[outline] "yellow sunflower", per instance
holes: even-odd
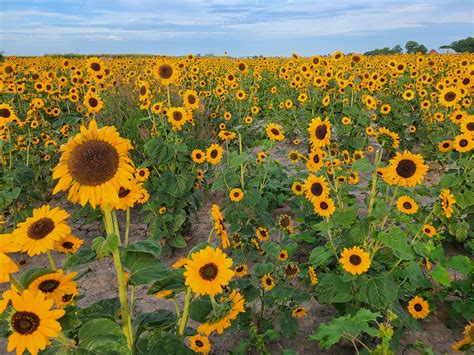
[[[25,290],[21,295],[14,293],[11,294],[11,300],[14,310],[10,320],[10,325],[12,333],[9,337],[7,351],[10,352],[16,349],[17,354],[22,354],[26,349],[33,355],[37,355],[39,350],[44,350],[50,343],[50,339],[58,337],[61,330],[61,326],[57,320],[65,314],[65,310],[50,310],[53,305],[53,300],[46,300],[42,294],[33,295],[29,290]]]
[[[211,215],[214,220],[214,229],[221,239],[223,249],[225,249],[229,247],[230,246],[230,242],[228,238],[227,232],[225,227],[224,222],[223,216],[220,210],[219,205],[215,204],[213,204],[211,210]]]
[[[287,260],[288,258],[288,251],[284,249],[282,249],[278,255],[277,258],[280,262],[283,262]]]
[[[88,112],[91,113],[98,113],[104,107],[103,102],[97,94],[89,91],[85,96],[84,100],[84,104],[86,107]]]
[[[150,174],[149,170],[146,168],[140,168],[135,171],[135,176],[137,180],[137,181],[142,182],[147,180]]]
[[[114,126],[108,126],[98,129],[96,121],[92,119],[88,128],[81,126],[81,132],[61,147],[62,153],[61,160],[54,170],[52,179],[59,179],[53,194],[69,189],[68,198],[74,203],[79,203],[83,206],[89,202],[94,209],[97,205],[103,206],[118,202],[120,187],[127,187],[134,171],[131,161],[128,156],[128,152],[132,147],[129,140],[121,138]]]
[[[185,284],[191,288],[193,292],[199,295],[206,295],[214,296],[222,292],[222,287],[228,285],[228,284],[234,275],[234,271],[230,268],[233,261],[219,248],[215,249],[208,245],[206,248],[192,254],[185,266],[186,270],[184,273],[185,279]]]
[[[326,180],[324,177],[320,177],[313,175],[309,175],[307,179],[305,180],[304,189],[306,193],[306,199],[312,203],[316,202],[318,198],[327,196],[329,194],[330,190]]]
[[[296,318],[300,318],[305,316],[307,315],[307,311],[305,307],[299,306],[292,310],[292,317]]]
[[[309,266],[308,269],[308,274],[310,281],[312,285],[317,285],[318,281],[317,276],[317,274],[314,267],[313,266]]]
[[[310,141],[314,147],[324,147],[329,145],[331,137],[331,124],[328,119],[323,120],[319,117],[315,117],[311,122],[307,130],[309,131]]]
[[[256,230],[256,235],[260,241],[265,241],[269,239],[269,234],[267,229],[262,227],[258,227],[257,232]]]
[[[462,135],[458,135],[454,138],[453,145],[454,149],[460,153],[469,152],[473,149],[474,145],[474,140],[471,134],[460,134]]]
[[[425,164],[422,156],[418,154],[413,154],[407,150],[402,153],[397,152],[395,158],[392,159],[387,169],[387,176],[393,179],[395,184],[402,186],[414,187],[423,180],[428,170],[428,166]]]
[[[10,278],[10,275],[19,271],[19,268],[17,264],[7,255],[1,252],[0,253],[0,284],[3,283],[9,282]]]
[[[268,137],[271,141],[281,141],[285,138],[281,125],[271,123],[267,125],[266,129],[266,133]]]
[[[265,291],[269,291],[273,289],[275,286],[275,282],[273,277],[272,277],[269,273],[262,276],[262,287],[263,287]]]
[[[25,222],[18,223],[17,227],[11,236],[21,244],[21,251],[26,251],[29,256],[38,255],[54,248],[55,243],[59,240],[65,237],[71,233],[70,227],[67,225],[66,220],[69,216],[67,212],[57,207],[52,209],[47,205],[33,210],[33,216],[27,218]]]
[[[239,188],[234,188],[230,191],[229,196],[232,202],[237,202],[241,201],[244,197],[244,192]]]
[[[59,240],[55,243],[54,249],[60,252],[67,254],[73,254],[77,252],[84,242],[84,241],[78,238],[72,234],[70,234]]]
[[[77,282],[72,280],[77,276],[77,272],[70,273],[65,275],[62,270],[58,270],[57,272],[41,276],[35,280],[29,285],[28,289],[34,295],[41,293],[46,297],[44,298],[54,300],[56,306],[60,307],[64,306],[63,296],[68,295],[73,295],[77,294]],[[66,303],[70,303],[71,299]]]
[[[304,194],[304,185],[297,181],[296,181],[292,184],[291,188],[294,194],[296,195],[300,195]]]
[[[206,159],[206,153],[199,149],[194,149],[191,154],[191,156],[194,162],[198,164],[203,163]]]
[[[397,199],[397,208],[399,211],[409,215],[414,214],[418,211],[419,206],[418,205],[413,199],[408,196],[402,196]]]
[[[208,337],[203,335],[198,334],[188,338],[191,349],[196,353],[207,354],[211,351],[211,345],[209,340]]]
[[[3,103],[5,104],[0,104],[0,125],[5,125],[10,122],[17,120],[18,120],[18,118],[15,113],[12,107],[8,104]]]
[[[173,63],[164,61],[160,61],[162,62],[157,63],[153,73],[156,79],[164,86],[168,86],[175,83],[178,77],[178,71],[176,67],[175,67]]]
[[[456,88],[446,88],[442,90],[441,91],[438,97],[439,98],[439,102],[442,106],[447,107],[451,107],[457,104],[457,103],[461,98],[461,92]]]
[[[444,140],[439,143],[438,142],[438,147],[439,151],[444,152],[449,152],[453,150],[454,149],[453,145],[453,141],[451,140]]]
[[[432,236],[436,235],[437,231],[435,227],[431,225],[427,224],[425,224],[422,229],[423,234],[424,234],[429,237],[434,237]]]
[[[419,319],[423,319],[427,317],[430,311],[428,302],[422,298],[418,296],[416,296],[408,302],[408,310],[409,312],[414,318]]]
[[[368,252],[364,252],[360,247],[355,246],[349,249],[344,248],[339,261],[342,265],[343,269],[353,275],[359,275],[367,272],[371,264],[370,255]]]
[[[307,170],[314,173],[319,171],[323,165],[323,160],[325,156],[325,152],[317,148],[313,148],[310,153],[307,160],[306,165]]]
[[[456,202],[454,196],[450,191],[449,189],[442,189],[439,197],[440,197],[441,201],[441,205],[443,209],[444,213],[447,218],[451,218],[453,211],[453,206]]]
[[[212,144],[206,151],[206,158],[207,160],[210,164],[214,165],[218,164],[221,160],[223,155],[223,149],[220,145],[216,144]]]
[[[180,131],[185,123],[189,121],[189,114],[185,108],[179,107],[170,107],[167,113],[167,117],[168,121],[172,126],[173,130]]]
[[[243,277],[247,275],[248,271],[248,266],[245,264],[239,264],[241,265],[237,265],[234,270],[235,274],[235,276],[239,277]]]
[[[334,202],[330,197],[326,196],[322,196],[320,197],[315,199],[313,202],[314,209],[315,213],[316,213],[322,217],[330,217],[335,211],[335,206]]]

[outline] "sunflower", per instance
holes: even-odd
[[[0,284],[3,283],[9,282],[10,278],[10,275],[19,271],[19,268],[17,264],[7,255],[1,252],[0,253]]]
[[[237,202],[241,201],[244,197],[244,192],[239,188],[234,188],[230,191],[229,196],[232,202]]]
[[[428,170],[428,166],[424,164],[424,161],[422,156],[418,154],[413,154],[407,150],[402,153],[397,152],[395,157],[391,160],[387,170],[387,176],[394,179],[394,182],[400,186],[405,186],[414,187],[423,180]]]
[[[135,178],[138,180],[136,181],[142,182],[147,180],[150,174],[149,170],[146,168],[138,168],[135,173]]]
[[[199,295],[206,295],[214,296],[222,292],[222,287],[227,285],[234,275],[234,271],[230,269],[232,263],[232,259],[228,258],[226,254],[219,248],[215,249],[208,245],[206,248],[192,254],[185,266],[186,270],[184,273],[185,279],[185,284],[191,288],[193,292]]]
[[[16,349],[16,354],[21,354],[27,349],[31,354],[36,355],[39,350],[44,350],[50,342],[49,338],[56,338],[62,330],[61,326],[57,320],[65,314],[65,310],[50,310],[53,305],[53,300],[46,300],[42,294],[33,295],[30,290],[25,290],[21,295],[14,293],[11,294],[11,300],[14,310],[10,320],[10,325],[12,333],[9,337],[7,351],[10,352]]]
[[[191,156],[194,162],[198,164],[203,163],[206,159],[206,153],[199,149],[194,149],[192,152]]]
[[[247,275],[248,273],[248,266],[245,264],[240,264],[236,266],[234,270],[235,274],[235,276],[239,277],[243,277]]]
[[[430,311],[428,302],[422,298],[418,296],[416,296],[408,302],[408,310],[409,312],[414,318],[419,319],[423,319],[427,317]]]
[[[324,197],[328,195],[330,190],[326,180],[324,177],[318,177],[312,174],[305,180],[304,189],[306,192],[306,199],[311,202],[315,203],[319,197]]]
[[[222,247],[225,249],[229,247],[230,245],[226,229],[224,224],[224,220],[222,214],[220,210],[219,205],[215,204],[213,204],[211,210],[211,215],[214,220],[214,229],[221,239],[222,243]]]
[[[158,63],[153,72],[154,75],[157,80],[164,86],[168,86],[175,83],[178,77],[178,71],[176,67],[170,62],[167,62],[163,61]]]
[[[16,230],[12,233],[12,237],[18,241],[21,245],[21,251],[26,251],[30,257],[36,255],[49,251],[54,248],[55,242],[67,236],[71,233],[70,227],[67,225],[66,220],[69,216],[67,212],[57,207],[52,209],[46,204],[41,207],[33,210],[33,216],[26,219],[26,221],[18,224]]]
[[[211,345],[209,340],[208,337],[203,335],[198,334],[188,338],[190,346],[193,351],[197,353],[208,354],[211,350]]]
[[[370,255],[368,252],[364,252],[360,247],[355,246],[349,249],[344,248],[339,261],[342,265],[343,269],[353,275],[359,275],[367,272],[371,264]]]
[[[273,277],[268,273],[264,275],[263,274],[261,281],[262,279],[262,287],[263,287],[265,291],[269,291],[273,289],[275,286],[275,282]]]
[[[462,133],[467,134],[471,136],[471,138],[474,138],[474,117],[472,116],[462,120],[462,122],[460,124],[460,129]]]
[[[315,148],[324,147],[329,145],[331,136],[331,124],[327,118],[323,122],[320,117],[315,117],[311,122],[307,130],[308,130],[310,137],[310,141]]]
[[[308,269],[308,274],[310,281],[312,285],[317,285],[318,281],[316,272],[314,267],[313,266],[309,266]]]
[[[461,153],[468,152],[472,150],[474,146],[474,142],[473,138],[471,134],[463,134],[456,136],[453,142],[453,146],[455,150]]]
[[[306,165],[307,170],[311,172],[318,172],[321,168],[323,165],[323,160],[325,156],[325,152],[317,148],[313,148],[310,153],[307,160]]]
[[[44,298],[54,300],[56,306],[60,307],[64,305],[63,296],[77,294],[77,282],[72,280],[77,276],[77,272],[69,273],[71,274],[64,275],[62,269],[57,272],[45,275],[38,278],[31,283],[28,288],[34,295],[41,293],[46,297]]]
[[[431,225],[427,224],[425,224],[422,229],[423,234],[424,234],[429,237],[433,237],[437,232],[435,227]]]
[[[326,196],[322,196],[318,198],[317,198],[312,202],[314,207],[314,211],[322,217],[329,217],[333,214],[335,210],[335,206],[334,202],[330,197]]]
[[[178,269],[184,267],[187,263],[189,259],[187,258],[182,258],[180,259],[174,263],[173,263],[171,267],[174,269]]]
[[[94,209],[97,205],[104,206],[111,203],[117,203],[119,199],[118,193],[121,186],[128,186],[133,174],[134,169],[128,156],[128,152],[132,147],[129,140],[120,137],[114,126],[108,126],[98,129],[96,121],[92,119],[88,128],[81,126],[81,132],[61,147],[62,153],[61,160],[54,170],[53,179],[59,180],[52,194],[69,189],[68,198],[75,203],[79,203],[83,206],[89,202]]]
[[[92,57],[86,60],[86,67],[89,73],[91,73],[95,75],[100,74],[104,74],[105,67],[104,62],[100,59],[96,57]]]
[[[183,95],[184,106],[188,108],[189,109],[195,109],[199,107],[199,97],[196,91],[192,90],[186,90],[184,94]]]
[[[10,122],[17,120],[18,120],[18,118],[14,112],[13,108],[8,104],[0,104],[0,125],[5,125]]]
[[[348,125],[351,124],[352,120],[348,117],[344,116],[346,117],[344,117],[341,119],[341,123],[344,125]]]
[[[417,212],[419,207],[417,203],[411,198],[408,196],[402,196],[397,199],[397,208],[400,212],[411,215],[416,213]]]
[[[269,234],[267,229],[262,227],[259,227],[256,232],[256,235],[260,241],[265,241],[269,239]]]
[[[277,258],[280,262],[283,262],[287,260],[288,258],[288,251],[284,249],[282,249],[278,255]]]
[[[171,107],[167,113],[167,118],[169,123],[171,123],[173,130],[180,131],[185,123],[189,121],[190,118],[188,113],[186,109],[181,107]]]
[[[282,214],[278,217],[278,221],[280,228],[282,228],[284,230],[292,228],[292,221],[290,216],[286,214]]]
[[[141,183],[140,183],[135,179],[131,179],[127,187],[121,186],[119,190],[119,200],[116,204],[111,204],[111,207],[120,210],[127,210],[128,208],[132,208],[139,199],[140,195],[143,191],[143,187]]]
[[[86,106],[88,113],[98,113],[104,107],[103,102],[97,94],[89,91],[85,96],[84,101],[84,105]]]
[[[451,140],[444,140],[439,143],[438,142],[438,147],[439,151],[444,152],[449,152],[453,150],[454,149],[453,145],[453,141]]]
[[[54,249],[60,252],[67,254],[72,254],[76,253],[84,242],[84,241],[78,238],[72,234],[71,234],[62,238],[55,243]]]
[[[303,306],[299,306],[292,310],[292,317],[296,318],[300,318],[305,316],[307,315],[307,311],[306,308],[302,307]]]
[[[439,102],[442,106],[447,107],[451,107],[457,104],[457,103],[461,98],[461,93],[458,89],[454,88],[446,88],[442,90],[441,91],[438,97],[439,98]]]
[[[266,129],[266,133],[268,137],[271,141],[282,141],[285,137],[283,133],[281,125],[271,123],[267,125]]]
[[[210,164],[214,165],[218,164],[221,160],[223,155],[223,149],[220,145],[216,144],[212,144],[206,151],[206,158],[207,160]]]
[[[415,94],[413,90],[408,90],[404,91],[404,92],[402,96],[405,101],[411,101],[415,98]]]
[[[298,151],[294,150],[288,153],[288,157],[293,164],[297,163],[300,159],[300,153]]]
[[[466,340],[467,339],[473,346],[474,344],[474,323],[471,322],[465,326],[463,334]]]
[[[454,196],[450,191],[449,189],[442,189],[439,197],[440,197],[441,201],[441,205],[443,209],[444,213],[447,218],[451,218],[453,211],[453,206],[456,202]]]
[[[300,270],[297,264],[287,264],[284,269],[285,276],[290,279],[297,277],[298,274]]]

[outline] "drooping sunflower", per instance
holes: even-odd
[[[397,199],[397,208],[399,211],[409,215],[414,214],[417,212],[419,207],[417,203],[413,199],[408,196],[402,196]]]
[[[305,307],[299,306],[292,310],[292,317],[296,318],[300,318],[305,316],[307,315],[307,311]]]
[[[309,266],[308,269],[308,274],[310,281],[312,285],[317,285],[318,281],[317,274],[314,267],[313,266]]]
[[[233,261],[219,248],[215,249],[208,245],[206,248],[192,254],[185,266],[186,270],[184,273],[185,279],[185,284],[191,288],[193,292],[199,295],[206,295],[214,296],[222,292],[222,287],[228,285],[228,284],[234,275],[234,271],[230,268]]]
[[[323,121],[320,117],[315,117],[311,122],[307,130],[309,131],[310,141],[314,147],[320,148],[329,145],[331,137],[331,124],[327,118]]]
[[[221,160],[223,155],[223,149],[220,145],[216,144],[212,144],[206,151],[206,158],[207,160],[210,164],[214,165],[218,164]]]
[[[349,249],[344,248],[339,261],[341,264],[344,270],[354,275],[359,275],[367,272],[371,265],[370,256],[369,252],[365,252],[359,247],[355,246]]]
[[[286,230],[291,229],[292,227],[292,221],[290,216],[286,214],[281,214],[278,218],[278,222],[281,229]]]
[[[191,154],[191,156],[194,162],[198,164],[203,163],[206,159],[206,153],[199,149],[194,149]]]
[[[188,338],[191,349],[196,353],[207,354],[211,351],[211,345],[209,340],[208,337],[203,335],[198,334]]]
[[[454,196],[450,191],[449,189],[442,189],[439,197],[440,197],[441,201],[441,205],[443,209],[444,213],[447,218],[451,218],[453,211],[453,206],[456,202]]]
[[[419,319],[423,319],[427,317],[430,311],[428,302],[421,297],[417,296],[416,296],[408,302],[408,310],[409,312],[414,318]]]
[[[335,211],[335,206],[334,202],[330,197],[326,196],[322,196],[318,198],[317,198],[313,201],[314,211],[322,217],[330,217]]]
[[[74,203],[79,203],[83,206],[89,202],[94,209],[97,205],[104,206],[111,203],[117,203],[119,199],[118,195],[120,187],[128,186],[133,174],[134,169],[128,156],[128,152],[132,147],[129,140],[121,138],[114,126],[106,126],[98,129],[96,121],[92,119],[88,128],[81,126],[81,132],[61,147],[62,154],[59,164],[54,168],[53,179],[59,179],[53,194],[69,189],[68,199]]]
[[[273,277],[269,273],[262,276],[262,287],[263,287],[265,291],[269,291],[273,289],[275,286],[275,282]]]
[[[271,141],[281,141],[285,138],[281,125],[271,123],[267,125],[266,129],[266,133],[268,137]]]
[[[402,186],[414,187],[423,180],[428,170],[428,166],[425,164],[422,156],[418,154],[413,154],[407,150],[402,153],[397,152],[395,157],[391,160],[386,172],[388,177],[393,179],[395,184]]]
[[[229,196],[231,201],[233,202],[237,202],[241,201],[244,197],[244,192],[239,188],[234,188],[230,191]]]
[[[70,273],[65,275],[62,270],[58,270],[57,272],[41,276],[31,283],[28,288],[34,296],[40,292],[44,295],[46,299],[50,299],[54,300],[56,306],[61,307],[63,304],[63,297],[66,295],[70,295],[77,294],[77,282],[72,280],[77,276],[77,272]]]
[[[8,339],[8,344],[7,351],[10,352],[16,349],[16,354],[21,354],[27,349],[31,354],[36,355],[39,350],[44,350],[49,343],[51,338],[57,338],[62,328],[57,320],[65,314],[65,311],[60,309],[50,310],[53,305],[53,300],[46,300],[42,294],[33,295],[30,290],[25,290],[22,294],[12,293],[11,300],[14,310],[10,320],[10,325],[12,332]]]
[[[324,177],[319,177],[311,174],[305,181],[304,188],[306,195],[306,199],[312,203],[316,202],[318,198],[327,196],[330,190],[326,180]]]
[[[244,306],[245,302],[243,297],[237,290],[232,290],[228,297],[222,297],[219,301],[217,306],[217,310],[209,315],[209,320],[205,323],[200,325],[197,330],[198,332],[209,336],[211,334],[215,331],[219,334],[222,334],[224,330],[230,327],[233,320],[237,318],[238,314],[245,312]]]
[[[70,227],[67,225],[66,220],[69,216],[67,212],[57,207],[52,209],[47,204],[41,207],[33,210],[33,216],[27,218],[25,222],[18,223],[17,227],[11,235],[21,246],[21,251],[26,251],[29,256],[38,255],[54,248],[55,242],[65,237],[71,233]]]
[[[213,204],[211,210],[211,215],[214,220],[214,229],[221,239],[222,243],[222,247],[225,249],[229,247],[230,246],[230,242],[228,238],[227,232],[225,227],[224,222],[223,216],[220,210],[219,205],[215,204]]]
[[[60,252],[67,254],[73,254],[77,252],[84,242],[84,241],[78,238],[72,234],[70,234],[63,238],[62,238],[55,243],[54,249]]]

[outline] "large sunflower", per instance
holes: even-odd
[[[60,179],[52,194],[69,189],[68,198],[75,203],[79,203],[83,206],[89,202],[94,209],[97,205],[104,206],[110,204],[115,204],[119,202],[119,193],[120,187],[128,187],[134,171],[131,161],[127,155],[132,146],[129,140],[121,138],[114,126],[108,126],[98,129],[96,121],[92,119],[88,128],[81,126],[81,132],[61,147],[62,153],[61,160],[54,170],[52,179]]]
[[[311,122],[307,130],[308,130],[310,137],[310,141],[314,147],[324,147],[329,145],[331,136],[331,124],[328,119],[323,120],[319,117],[315,117]]]
[[[65,275],[61,269],[57,272],[45,275],[38,278],[31,283],[28,288],[34,295],[41,293],[45,296],[46,299],[52,299],[55,303],[56,306],[61,307],[71,302],[73,297],[65,297],[70,300],[68,302],[64,302],[64,296],[77,294],[77,282],[72,280],[77,276],[77,272],[75,272]]]
[[[185,284],[191,288],[193,292],[199,295],[206,295],[214,296],[222,292],[222,287],[227,285],[234,275],[234,271],[230,268],[233,262],[220,248],[215,249],[208,245],[206,248],[192,254],[185,266],[186,270],[184,273],[185,278]]]
[[[16,230],[12,233],[12,237],[21,245],[21,251],[25,251],[31,256],[43,253],[54,248],[55,242],[65,237],[71,233],[70,227],[67,225],[66,220],[69,216],[67,212],[57,207],[52,209],[47,205],[33,210],[33,216],[26,219],[25,222],[18,223]]]
[[[457,104],[457,103],[461,98],[461,92],[456,88],[445,88],[440,92],[439,97],[439,103],[444,106],[447,107],[451,107]]]
[[[353,275],[359,275],[363,273],[367,272],[370,267],[371,263],[370,258],[370,254],[364,251],[360,248],[356,246],[349,249],[344,248],[339,261],[342,265],[343,269]]]
[[[418,296],[416,296],[408,302],[408,310],[411,315],[415,318],[418,319],[422,319],[427,317],[429,313],[429,305],[427,301],[422,298]]]
[[[305,181],[304,188],[306,192],[306,197],[310,202],[315,203],[318,198],[327,196],[330,190],[326,180],[324,177],[320,177],[313,175],[309,175]]]
[[[418,154],[413,154],[407,150],[402,153],[397,152],[396,156],[390,162],[390,164],[387,168],[387,176],[393,179],[396,185],[414,187],[423,180],[428,170],[428,166],[424,164],[424,161],[422,156]]]
[[[10,325],[12,332],[8,339],[8,344],[7,351],[10,352],[16,349],[16,354],[21,354],[27,349],[31,354],[36,355],[39,350],[44,350],[50,342],[50,338],[57,338],[62,328],[57,320],[65,314],[65,310],[50,310],[53,304],[53,300],[46,300],[42,294],[33,295],[29,290],[25,290],[21,295],[14,293],[11,294],[11,300],[14,310],[10,320]]]

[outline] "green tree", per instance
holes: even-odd
[[[452,49],[456,52],[459,53],[474,53],[474,37],[467,37],[467,38],[452,42],[452,43],[448,45],[444,45],[438,48],[445,49]]]

